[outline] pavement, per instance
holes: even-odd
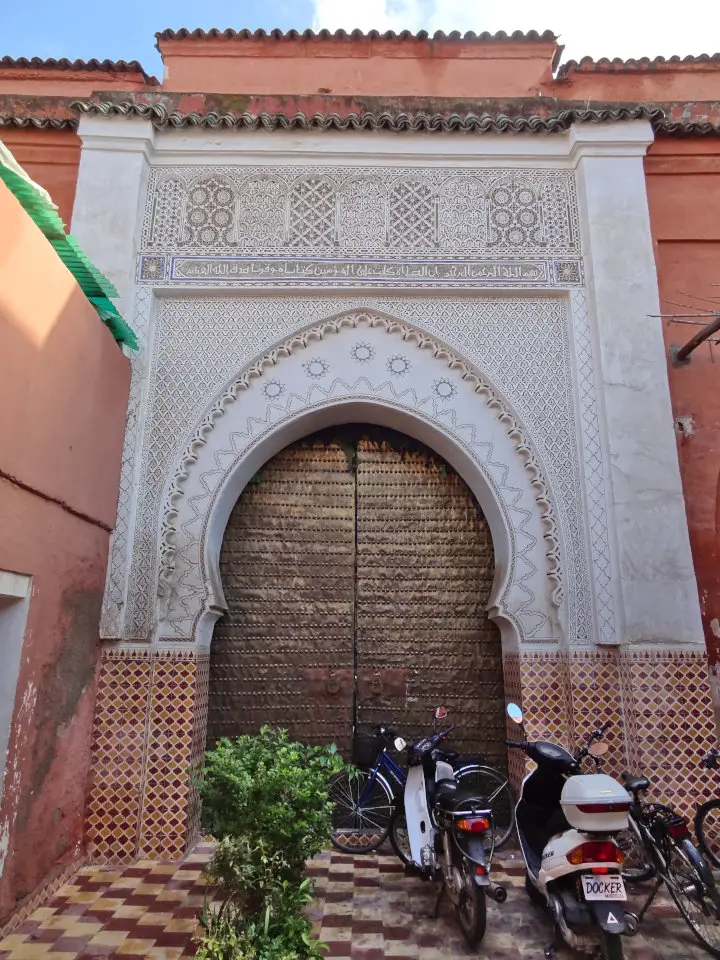
[[[432,917],[436,896],[433,885],[403,875],[402,864],[389,852],[351,856],[333,850],[318,855],[307,868],[315,884],[315,897],[309,911],[317,934],[328,944],[327,956],[367,960],[428,960],[475,957],[479,960],[543,960],[543,950],[551,938],[550,922],[543,912],[529,901],[524,889],[524,871],[521,861],[511,853],[495,859],[493,878],[508,887],[508,901],[504,904],[488,903],[488,931],[479,947],[471,951],[465,945],[447,898],[437,919]],[[202,870],[212,854],[212,846],[201,842],[180,865],[144,860],[128,866],[86,866],[50,899],[0,942],[0,959],[5,960],[134,960],[144,957],[154,960],[181,960],[194,956],[197,917],[209,892]],[[635,938],[625,940],[625,960],[701,960],[710,956],[695,939],[672,903],[665,895],[657,897]],[[557,952],[557,960],[571,960],[579,955],[564,947]]]

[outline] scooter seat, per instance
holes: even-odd
[[[650,785],[650,782],[648,778],[640,776],[628,776],[623,778],[625,787],[629,792],[634,793],[648,789]]]

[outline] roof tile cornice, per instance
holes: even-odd
[[[113,61],[106,59],[102,61],[95,59],[87,61],[80,59],[72,61],[67,58],[32,58],[3,56],[0,60],[0,67],[8,67],[26,69],[43,69],[85,71],[86,70],[111,72],[144,72],[142,67],[138,61]]]
[[[115,101],[73,101],[69,107],[82,115],[135,116],[150,120],[158,129],[192,127],[219,129],[250,129],[360,130],[401,132],[528,133],[548,133],[565,131],[574,123],[595,123],[642,119],[658,122],[663,116],[662,109],[641,105],[588,108],[577,106],[532,113],[494,111],[430,112],[419,110],[408,112],[393,110],[350,112],[344,113],[319,111],[312,113],[297,111],[290,113],[279,110],[254,112],[217,110],[182,112],[161,102]]]
[[[471,42],[537,42],[550,43],[555,42],[557,38],[553,31],[547,30],[541,33],[535,30],[514,32],[509,34],[503,31],[493,33],[485,31],[478,34],[472,31],[465,32],[453,31],[447,34],[440,30],[432,34],[425,31],[414,32],[407,30],[399,32],[371,30],[366,33],[358,29],[350,31],[340,30],[333,31],[322,29],[316,32],[311,29],[302,31],[274,29],[267,31],[260,29],[253,31],[246,29],[237,30],[230,28],[190,29],[184,27],[177,30],[167,29],[155,33],[157,41],[173,40],[222,38],[229,39],[254,40],[268,39],[284,41],[330,40],[339,41],[363,41],[370,40],[393,41],[422,41]]]
[[[27,95],[16,95],[0,92],[0,129],[9,127],[30,129],[73,130],[77,128],[78,122],[77,115],[72,112],[69,106],[70,98],[62,97]]]
[[[601,123],[648,119],[658,134],[678,136],[720,136],[720,103],[704,101],[644,104],[572,101],[549,97],[514,99],[470,99],[303,96],[293,97],[224,95],[107,91],[82,100],[66,97],[13,96],[0,93],[0,127],[74,130],[81,115],[132,116],[148,119],[158,129],[188,128],[266,130],[355,130],[439,133],[556,133],[565,131],[574,123]]]
[[[0,128],[37,129],[68,130],[77,130],[78,122],[76,118],[62,118],[43,116],[24,116],[0,114]]]
[[[629,73],[671,71],[684,66],[720,65],[720,53],[681,57],[676,55],[669,58],[659,56],[652,59],[646,57],[638,59],[603,58],[596,60],[590,57],[583,58],[579,61],[575,60],[570,60],[560,66],[557,76],[560,80],[569,74],[586,73]]]

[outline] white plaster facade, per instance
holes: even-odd
[[[83,149],[72,230],[91,258],[119,287],[121,308],[138,335],[117,524],[112,546],[102,630],[105,638],[169,648],[207,645],[223,602],[217,559],[225,522],[243,486],[259,466],[285,445],[324,425],[351,420],[373,421],[415,435],[451,462],[473,489],[491,525],[498,569],[489,611],[501,626],[504,650],[593,648],[598,644],[705,651],[672,426],[654,263],[642,162],[653,132],[646,121],[577,126],[553,136],[161,131],[140,119],[83,117],[80,127]]]

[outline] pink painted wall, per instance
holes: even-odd
[[[645,160],[649,206],[663,312],[685,314],[720,308],[720,141],[712,138],[657,138]],[[709,657],[715,680],[716,707],[720,715],[720,486],[720,348],[706,343],[693,352],[688,366],[668,366],[668,372],[690,536]],[[685,344],[700,327],[663,323],[666,347]]]
[[[0,400],[0,569],[32,576],[32,590],[11,734],[0,825],[9,827],[9,845],[0,877],[0,923],[52,875],[81,853],[94,699],[99,617],[106,568],[109,532],[114,524],[130,365],[57,255],[4,184],[0,185]]]
[[[683,64],[671,63],[655,65],[645,70],[625,69],[604,69],[598,66],[591,70],[572,70],[562,79],[554,82],[547,92],[560,98],[571,100],[595,100],[629,102],[711,101],[720,99],[720,64],[711,62],[706,64]]]
[[[269,38],[245,39],[218,37],[210,39],[158,40],[165,67],[163,89],[171,91],[219,93],[300,94],[329,93],[340,95],[478,97],[537,96],[541,85],[551,82],[555,43],[544,41],[467,42],[431,40],[302,40],[286,41]]]
[[[117,89],[124,90],[145,87],[146,81],[142,73],[134,70],[124,71],[82,69],[81,70],[40,68],[12,66],[0,66],[0,93],[11,93],[17,95],[41,96],[46,95],[84,98],[89,96],[95,90],[111,91]]]

